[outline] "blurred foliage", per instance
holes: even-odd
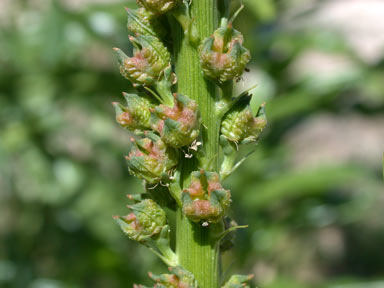
[[[166,268],[146,250],[126,238],[112,220],[112,215],[125,212],[125,194],[140,192],[142,184],[129,176],[122,155],[128,151],[129,135],[116,126],[111,102],[118,100],[120,92],[131,90],[130,84],[119,76],[111,46],[129,47],[125,25],[126,17],[123,6],[136,6],[133,2],[107,1],[46,1],[8,0],[0,2],[0,205],[0,287],[56,288],[67,287],[131,287],[133,283],[146,282],[146,272],[162,273]],[[382,213],[384,206],[381,166],[382,151],[372,156],[365,146],[383,148],[378,137],[366,140],[365,131],[372,131],[373,136],[382,133],[384,104],[383,57],[369,64],[360,58],[341,34],[310,24],[312,17],[325,1],[317,1],[307,10],[298,8],[312,1],[244,0],[246,7],[234,25],[245,34],[246,44],[252,52],[251,72],[237,86],[239,92],[256,83],[254,105],[266,100],[269,125],[256,150],[225,184],[232,190],[234,200],[231,214],[239,224],[249,224],[249,228],[238,232],[235,249],[223,254],[223,273],[255,273],[255,286],[271,288],[309,287],[354,288],[384,287],[384,251],[382,247],[384,236]],[[311,146],[301,142],[303,131],[317,131],[314,123],[322,115],[336,122],[323,128],[325,136]],[[341,131],[352,129],[356,138],[349,142],[343,133],[328,133],[345,117],[352,115],[361,126],[342,126]],[[325,152],[340,151],[329,157],[308,159]],[[307,59],[310,55],[320,57],[316,64]],[[344,64],[335,73],[331,64]],[[317,65],[329,64],[321,74]],[[242,153],[249,153],[253,148],[248,146]],[[340,142],[341,148],[329,144]],[[378,123],[370,126],[363,123]],[[357,152],[350,147],[357,146]]]

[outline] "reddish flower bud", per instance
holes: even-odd
[[[219,180],[219,175],[215,172],[207,172],[203,170],[192,172],[191,181],[189,188],[185,189],[182,196],[183,208],[184,214],[192,220],[196,222],[201,221],[215,222],[219,221],[229,207],[230,206],[231,198],[230,191],[223,188]]]
[[[160,79],[163,71],[170,65],[170,55],[167,49],[158,38],[148,35],[139,35],[136,37],[131,37],[129,38],[135,47],[133,57],[129,57],[118,48],[113,48],[117,53],[119,61],[121,74],[135,85],[151,85]]]
[[[198,288],[197,283],[192,273],[186,270],[179,266],[175,266],[177,267],[170,267],[169,269],[172,274],[166,274],[156,275],[152,273],[149,273],[149,277],[156,283],[154,287],[158,287],[181,288]]]
[[[147,241],[152,236],[160,233],[166,224],[166,215],[163,209],[151,199],[147,199],[140,202],[129,207],[134,211],[126,216],[119,216],[115,217],[122,230],[127,234],[129,238],[136,241],[143,242]]]
[[[152,129],[158,132],[164,142],[173,147],[182,147],[191,144],[197,137],[199,135],[200,119],[197,102],[186,97],[180,94],[175,94],[174,106],[170,107],[165,105],[160,105],[156,107],[151,119]]]
[[[158,136],[153,133],[146,133],[147,137],[134,142],[131,148],[131,150],[128,156],[126,156],[129,170],[131,174],[146,181],[151,184],[158,183],[163,175],[167,175],[167,173],[177,165],[177,151],[170,147],[167,147],[163,141]]]
[[[212,36],[205,39],[199,47],[200,61],[202,70],[206,76],[220,82],[224,82],[232,79],[236,77],[240,77],[246,65],[251,58],[249,50],[242,46],[243,41],[243,37],[241,33],[233,28],[231,23],[226,18],[222,18],[220,27],[214,32]]]
[[[115,102],[113,104],[115,108],[116,116],[116,120],[118,124],[125,128],[132,131],[141,130],[145,130],[150,128],[150,123],[151,113],[150,111],[154,106],[148,98],[144,95],[139,96],[134,94],[123,93],[127,103],[127,107]]]

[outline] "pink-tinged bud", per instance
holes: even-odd
[[[160,80],[162,73],[170,64],[170,55],[167,49],[158,38],[148,35],[139,35],[136,37],[131,37],[129,38],[135,47],[133,53],[133,57],[129,57],[118,48],[113,48],[117,53],[119,61],[121,74],[135,85],[151,85],[156,81]]]
[[[232,275],[231,277],[225,284],[222,288],[248,288],[250,287],[246,282],[250,281],[254,276],[255,275],[251,274],[249,275]]]
[[[260,106],[256,115],[254,117],[249,104],[251,98],[247,95],[241,99],[240,99],[224,117],[221,126],[221,134],[229,140],[240,144],[244,144],[257,141],[261,133],[266,126],[267,122],[265,113],[264,104]]]
[[[152,273],[148,273],[150,278],[156,283],[154,287],[158,287],[158,288],[162,287],[177,288],[197,288],[198,286],[193,274],[179,266],[175,266],[177,267],[170,267],[169,269],[172,274],[166,274],[156,275]]]
[[[142,130],[146,130],[150,128],[150,123],[151,113],[150,111],[154,106],[148,98],[144,95],[139,96],[134,94],[123,93],[127,103],[127,106],[124,106],[116,102],[112,103],[114,105],[116,114],[116,120],[118,124],[127,129],[133,131]]]
[[[196,139],[199,134],[200,123],[201,123],[197,102],[186,97],[180,94],[175,94],[174,106],[170,107],[165,105],[158,105],[155,109],[151,119],[152,129],[158,132],[165,143],[176,148],[189,145]]]
[[[193,221],[197,222],[201,221],[216,222],[222,218],[230,205],[231,199],[230,191],[223,188],[221,185],[218,173],[201,170],[201,171],[192,172],[190,187],[184,190],[182,195],[183,209],[184,214]]]
[[[155,14],[162,14],[170,10],[175,7],[175,5],[180,1],[176,0],[137,0],[138,5],[139,5],[145,8],[149,11]]]
[[[222,18],[220,27],[214,32],[212,36],[205,39],[199,47],[200,61],[201,67],[205,76],[220,82],[224,82],[241,76],[245,68],[251,57],[249,50],[242,46],[243,42],[243,37],[241,33],[233,28],[231,23],[226,18]]]
[[[116,221],[120,226],[123,231],[127,234],[129,238],[136,241],[143,242],[147,241],[151,237],[160,233],[166,224],[166,215],[163,209],[151,199],[147,199],[140,202],[129,207],[133,212],[125,216],[121,216],[115,217]]]
[[[177,165],[178,158],[177,151],[170,147],[167,147],[160,137],[151,132],[146,134],[147,137],[134,142],[132,146],[129,154],[126,158],[128,164],[128,168],[131,174],[146,181],[151,184],[158,183],[163,176],[169,174],[167,173]]]

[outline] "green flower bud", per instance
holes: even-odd
[[[167,147],[163,141],[156,134],[149,132],[151,133],[146,133],[146,137],[137,141],[132,138],[133,144],[130,152],[126,159],[128,164],[128,168],[131,174],[146,181],[151,184],[158,183],[164,175],[168,175],[168,172],[176,166],[178,158],[177,155],[177,151],[170,147]]]
[[[148,35],[163,38],[166,32],[161,24],[158,19],[155,15],[144,8],[133,9],[126,8],[128,16],[127,27],[129,31],[135,35]]]
[[[222,18],[220,27],[214,32],[212,36],[205,39],[199,47],[199,50],[201,67],[205,76],[211,78],[220,82],[224,82],[232,79],[236,77],[240,77],[251,57],[249,50],[242,46],[243,41],[243,37],[241,33],[233,28],[231,23],[226,18]]]
[[[140,202],[129,207],[133,212],[125,216],[116,216],[115,218],[117,222],[120,226],[124,233],[126,233],[130,239],[140,242],[144,242],[148,241],[151,237],[160,233],[166,224],[166,215],[163,209],[151,199],[147,199]]]
[[[160,105],[156,107],[151,119],[152,129],[158,132],[164,142],[173,147],[182,147],[191,144],[196,139],[199,134],[200,121],[200,117],[196,101],[192,100],[187,97],[180,94],[174,94],[175,99],[173,108],[165,105]]]
[[[251,287],[245,282],[252,280],[251,279],[255,276],[251,274],[249,275],[232,275],[231,277],[225,284],[222,288],[247,288]]]
[[[151,12],[155,14],[162,14],[172,9],[178,2],[178,0],[137,0],[138,5],[142,6],[143,7]]]
[[[218,221],[223,217],[231,202],[231,195],[229,190],[225,190],[221,185],[218,173],[214,172],[207,172],[203,170],[192,172],[190,187],[184,190],[182,195],[183,209],[184,214],[192,220],[196,222],[201,221],[205,221],[213,223]]]
[[[167,49],[158,38],[148,35],[138,35],[136,38],[131,36],[129,38],[135,47],[134,50],[133,57],[129,57],[118,48],[114,48],[118,56],[121,74],[127,79],[131,81],[134,86],[141,85],[151,85],[162,77],[162,73],[170,64],[170,55]]]
[[[247,95],[239,100],[226,115],[225,115],[221,125],[221,134],[229,140],[237,143],[244,144],[257,141],[261,133],[266,126],[267,122],[265,113],[264,104],[260,106],[255,118],[253,115],[249,104],[251,97]]]
[[[152,110],[154,106],[150,101],[145,95],[137,96],[139,95],[133,94],[123,93],[127,103],[127,106],[124,106],[116,102],[111,103],[114,105],[116,114],[116,120],[118,124],[127,129],[133,131],[141,130],[145,130],[150,128],[151,108]]]

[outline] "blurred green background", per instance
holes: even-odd
[[[249,228],[238,232],[235,249],[223,254],[223,273],[254,273],[256,287],[277,288],[325,287],[330,288],[384,288],[384,199],[381,167],[384,140],[384,0],[243,0],[246,8],[234,24],[246,36],[245,45],[253,52],[250,70],[236,86],[238,93],[255,84],[253,105],[266,101],[269,125],[253,155],[225,184],[231,188],[234,200],[231,214],[239,224],[249,224]],[[125,193],[141,192],[141,183],[128,174],[123,156],[127,149],[129,135],[115,124],[112,101],[121,101],[121,91],[132,91],[130,83],[119,75],[112,47],[128,48],[125,7],[136,7],[134,2],[110,0],[0,0],[0,287],[31,288],[92,287],[98,288],[131,287],[133,283],[149,283],[146,272],[165,272],[166,268],[149,251],[125,237],[111,217],[116,214],[127,214]],[[245,147],[242,152],[247,153],[253,147]],[[234,9],[240,2],[233,1]]]

